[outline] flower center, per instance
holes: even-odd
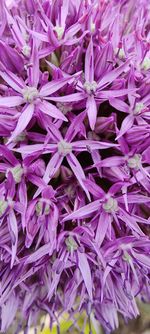
[[[60,26],[55,26],[54,29],[55,33],[56,32],[58,40],[61,40],[64,33],[64,28]]]
[[[36,87],[31,87],[27,86],[29,87],[24,88],[22,91],[23,96],[25,101],[31,103],[35,100],[38,95],[38,91]]]
[[[72,236],[68,236],[70,237],[66,238],[65,242],[68,250],[70,252],[74,251],[78,249],[78,245],[75,240]]]
[[[148,70],[150,70],[150,58],[149,57],[145,57],[141,65],[141,68],[147,71]]]
[[[0,200],[0,216],[2,216],[7,208],[8,204],[5,200]]]
[[[10,169],[10,170],[12,174],[16,184],[21,182],[21,179],[24,171],[22,167],[20,166],[22,165],[18,165],[14,167]]]
[[[139,103],[136,103],[134,111],[134,114],[139,114],[144,108],[145,110],[145,107],[143,103],[141,102],[137,102]]]
[[[96,26],[94,22],[91,22],[90,27],[91,32],[94,33],[95,31]]]
[[[90,94],[94,92],[94,94],[97,88],[97,84],[96,81],[88,82],[87,80],[84,84],[84,87],[87,93]]]
[[[118,210],[118,204],[117,200],[111,197],[103,204],[103,209],[108,213],[115,212],[113,211],[117,212]]]
[[[123,254],[122,259],[127,262],[130,262],[131,258],[131,257],[127,251],[124,251]]]
[[[137,169],[138,170],[140,168],[141,164],[141,155],[139,154],[135,154],[134,156],[128,159],[128,166],[133,169]]]
[[[72,109],[72,106],[68,103],[61,103],[59,102],[55,105],[57,105],[58,109],[60,109],[65,116],[69,111],[73,110]]]
[[[124,59],[125,57],[125,53],[123,49],[124,48],[116,48],[115,50],[115,54],[117,54],[120,59]]]
[[[44,203],[40,201],[38,201],[35,208],[37,216],[45,215],[49,215],[50,211],[50,207],[48,203]]]
[[[26,56],[29,57],[31,52],[31,47],[26,44],[25,44],[22,49],[22,53]]]
[[[58,145],[58,151],[61,155],[66,156],[66,155],[71,153],[72,151],[72,144],[68,142],[67,142],[64,140],[63,140],[59,142]]]

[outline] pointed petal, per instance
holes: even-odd
[[[97,200],[84,206],[68,215],[62,220],[64,221],[66,221],[70,220],[86,218],[86,217],[90,216],[90,214],[97,211],[100,207],[100,200]]]
[[[68,121],[66,117],[63,114],[56,106],[52,104],[47,102],[48,101],[43,101],[42,103],[38,104],[38,108],[44,113],[56,119],[59,119],[64,121]]]
[[[62,162],[64,157],[60,156],[60,155],[57,151],[50,160],[46,168],[46,169],[43,179],[47,184],[50,180],[58,170],[61,165]]]
[[[116,109],[123,112],[127,113],[129,112],[129,108],[128,104],[121,100],[116,98],[110,97],[109,99],[109,103]]]
[[[9,227],[11,236],[12,244],[12,254],[11,263],[11,267],[12,269],[15,260],[17,251],[18,235],[18,227],[16,217],[13,210],[10,210],[9,217]]]
[[[149,203],[150,201],[150,197],[138,194],[132,194],[128,193],[128,203],[136,204],[141,203],[141,204],[144,203]],[[125,202],[123,201],[125,200],[121,197],[118,197],[117,200],[121,203]]]
[[[70,166],[78,181],[85,192],[87,196],[89,199],[90,201],[90,195],[83,181],[86,179],[85,176],[84,172],[80,164],[77,159],[73,153],[70,153],[70,154],[66,156],[68,163]]]
[[[123,120],[118,136],[117,134],[116,140],[123,136],[133,125],[134,121],[134,117],[133,115],[129,115]]]
[[[16,91],[20,93],[22,92],[22,90],[25,86],[24,82],[20,81],[22,80],[18,78],[15,74],[8,70],[4,71],[0,71],[0,75],[6,83]]]
[[[51,255],[52,245],[49,243],[45,244],[44,246],[42,246],[36,251],[27,258],[26,263],[26,264],[35,262],[42,258],[44,256],[48,254]]]
[[[105,75],[103,77],[99,82],[98,84],[98,88],[96,89],[102,89],[102,87],[109,85],[111,83],[121,75],[124,71],[128,69],[131,59],[132,58],[128,59],[125,63],[121,65],[117,68],[113,70],[110,72],[109,72]]]
[[[18,164],[18,160],[17,159],[13,154],[11,151],[12,150],[10,150],[6,147],[8,146],[0,145],[0,155],[5,156],[5,159],[13,166],[17,165]]]
[[[97,117],[97,106],[95,100],[94,95],[91,95],[90,97],[89,95],[86,103],[86,106],[89,122],[91,129],[94,130]]]
[[[37,153],[41,151],[42,154],[46,154],[54,151],[55,149],[56,151],[57,145],[55,144],[48,144],[45,148],[44,144],[34,144],[32,145],[26,145],[19,148],[16,148],[12,149],[16,152],[18,152],[24,154],[32,154]]]
[[[96,231],[95,240],[98,246],[99,247],[100,247],[105,237],[107,230],[108,227],[110,223],[110,215],[103,210],[101,213],[98,221],[98,225]]]
[[[93,297],[92,290],[93,283],[92,285],[92,280],[90,267],[85,253],[81,253],[78,251],[77,250],[78,258],[78,262],[79,268],[81,272],[84,282],[90,298],[92,302]]]
[[[107,149],[113,147],[117,147],[120,145],[111,143],[108,142],[104,142],[91,140],[80,140],[82,141],[77,141],[72,143],[72,146],[75,151],[90,150]]]
[[[80,132],[80,128],[85,117],[85,112],[83,112],[81,113],[73,119],[73,120],[67,131],[65,136],[65,140],[71,142],[77,134],[78,133]]]
[[[30,61],[32,65],[33,64],[32,66],[29,66],[29,82],[30,86],[36,87],[37,88],[39,81],[39,75],[40,71],[39,66],[39,58],[38,51],[36,43],[36,41],[34,38],[32,44],[33,42],[32,49],[31,57]]]
[[[70,84],[70,83],[74,82],[75,78],[79,76],[80,72],[74,75],[70,77],[70,76],[63,78],[62,78],[58,80],[53,80],[50,82],[49,82],[42,87],[40,91],[40,95],[44,97],[44,96],[48,96],[52,94],[57,91],[68,83]]]
[[[7,108],[19,106],[22,104],[23,104],[23,98],[20,96],[9,96],[7,97],[0,97],[0,107],[9,107]]]
[[[96,97],[97,97],[101,99],[109,99],[122,96],[126,95],[131,92],[133,93],[134,92],[135,94],[135,90],[131,89],[132,90],[128,89],[113,90],[109,89],[111,90],[105,90],[98,92],[97,91]]]
[[[85,57],[85,81],[90,82],[92,82],[94,79],[94,63],[93,48],[93,44],[92,37],[91,39],[88,46]]]
[[[16,127],[8,141],[8,143],[9,143],[22,132],[24,131],[32,118],[34,111],[34,106],[33,104],[29,104],[24,110],[20,116]]]
[[[52,96],[48,98],[46,98],[55,102],[60,102],[64,103],[71,102],[71,103],[73,102],[77,102],[86,98],[86,94],[83,92],[79,93],[75,93],[73,94],[55,97],[56,96]]]

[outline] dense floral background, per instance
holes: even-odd
[[[140,315],[139,303],[144,306],[150,299],[150,145],[150,4],[148,0],[17,0],[10,3],[0,0],[0,270],[0,324],[1,332],[6,333],[15,325],[15,334],[22,330],[27,334],[31,326],[36,330],[42,316],[41,329],[44,325],[45,314],[49,314],[49,328],[55,327],[58,334],[64,315],[69,323],[69,332],[90,333],[98,333],[100,324],[104,333],[112,333],[119,325],[119,321],[127,322]]]

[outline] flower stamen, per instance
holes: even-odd
[[[67,142],[64,140],[63,140],[59,142],[58,145],[58,151],[61,155],[66,156],[66,155],[71,153],[72,151],[72,144],[68,142]]]
[[[117,200],[111,197],[103,204],[103,209],[108,213],[117,212],[118,210],[118,204]]]
[[[32,87],[28,86],[26,87],[22,90],[22,94],[25,101],[26,102],[32,103],[37,97],[38,95],[38,91],[36,87]]]

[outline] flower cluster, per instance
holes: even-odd
[[[150,300],[150,104],[150,5],[148,0],[15,0],[11,6],[6,6],[5,0],[0,0],[0,269],[0,331],[6,333],[16,316],[21,320],[21,328],[25,327],[25,334],[31,325],[36,326],[40,314],[48,313],[50,317],[50,328],[56,321],[59,334],[59,319],[64,312],[68,313],[74,327],[78,327],[77,314],[84,312],[85,316],[84,327],[79,329],[82,334],[87,323],[97,320],[108,334],[118,326],[118,313],[126,320],[136,317],[139,313],[136,301],[136,296],[146,302]],[[18,320],[18,332],[20,327]]]

